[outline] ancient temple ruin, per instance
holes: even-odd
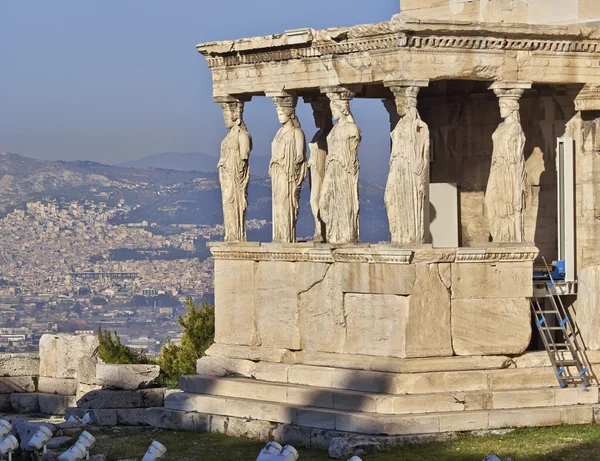
[[[227,242],[210,247],[215,260],[216,342],[198,363],[199,376],[182,379],[183,392],[167,399],[167,407],[178,410],[251,418],[277,424],[355,432],[398,434],[591,421],[598,394],[597,386],[560,388],[533,321],[529,302],[539,288],[534,280],[534,264],[563,260],[561,294],[578,326],[591,363],[600,363],[600,307],[597,302],[600,283],[600,180],[600,33],[592,24],[600,15],[600,3],[581,0],[534,2],[523,0],[437,1],[402,0],[402,13],[386,22],[323,30],[301,29],[270,36],[197,45],[212,71],[214,100],[222,105],[229,133],[222,146],[220,166]],[[382,100],[381,110],[389,111],[391,131],[390,171],[385,193],[391,240],[384,244],[360,243],[358,188],[361,132],[352,115],[352,101],[358,97]],[[251,136],[243,121],[243,107],[259,97],[271,97],[282,127],[274,139],[270,172],[273,188],[273,242],[246,242],[244,226]],[[311,187],[311,206],[315,219],[314,242],[297,242],[295,233],[301,184]],[[301,127],[294,109],[301,103],[313,105],[317,133]]]

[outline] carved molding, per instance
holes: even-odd
[[[479,262],[483,263],[498,262],[531,262],[535,260],[539,253],[538,248],[526,246],[528,247],[513,247],[509,248],[505,247],[491,248],[457,248],[455,263],[470,263]]]
[[[541,38],[517,36],[512,38],[470,35],[463,31],[440,30],[436,33],[427,33],[423,31],[414,31],[396,32],[382,31],[380,35],[361,36],[344,40],[338,42],[330,38],[303,42],[293,47],[282,45],[261,46],[257,44],[255,48],[246,47],[242,50],[225,51],[222,46],[208,44],[198,46],[198,51],[204,55],[210,68],[217,67],[231,67],[252,64],[337,55],[343,55],[364,52],[400,49],[425,50],[436,50],[456,53],[467,52],[495,52],[520,51],[553,53],[595,54],[600,53],[600,41],[578,38],[569,40],[549,38]]]
[[[538,249],[532,246],[514,247],[460,248],[451,250],[445,249],[444,258],[440,257],[439,251],[429,248],[402,248],[381,246],[337,247],[333,245],[308,248],[302,244],[297,244],[299,248],[293,248],[293,244],[282,246],[270,245],[231,244],[227,245],[211,245],[211,251],[215,260],[248,260],[260,262],[269,261],[332,263],[367,263],[400,264],[445,262],[452,263],[533,262],[539,253]]]

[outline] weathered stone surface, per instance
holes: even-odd
[[[266,421],[254,420],[249,420],[238,418],[227,418],[226,430],[222,433],[230,437],[255,439],[257,440],[266,441],[270,439],[270,434],[275,426],[277,424]]]
[[[488,299],[452,299],[452,340],[455,353],[459,355],[517,355],[525,351],[531,341],[531,314],[528,300],[519,298],[512,299],[508,298],[500,299],[486,298]]]
[[[405,357],[425,357],[448,356],[453,355],[451,340],[450,315],[450,288],[447,284],[450,270],[450,264],[416,264],[415,269],[416,279],[413,293],[409,299],[407,326],[405,336]]]
[[[344,309],[346,316],[346,335],[344,351],[351,354],[359,354],[401,357],[405,357],[405,336],[407,325],[409,300],[407,296],[372,294],[346,294],[344,300]]]
[[[215,342],[220,344],[241,345],[258,345],[254,311],[254,279],[255,265],[254,261],[215,260]]]
[[[346,293],[385,294],[408,295],[413,293],[413,288],[415,281],[415,266],[406,264],[387,264],[365,263],[349,263],[341,265],[340,269],[341,273],[342,291]]]
[[[159,408],[148,408],[146,411],[146,418],[149,425],[155,427],[163,429],[179,431],[200,432],[207,432],[210,427],[211,415],[203,414],[193,412],[177,411],[161,407]]]
[[[95,376],[95,366],[97,362],[97,350],[99,345],[97,337],[93,335],[44,334],[40,340],[40,376],[45,377],[68,379],[78,379],[82,382],[91,383]]]
[[[533,292],[532,277],[532,262],[500,262],[491,264],[485,263],[456,263],[452,265],[452,299],[484,298],[516,298],[520,297],[527,298],[531,297]]]
[[[38,395],[36,394],[12,393],[14,394],[10,394],[11,403],[13,410],[17,413],[25,414],[38,413],[40,409],[38,399]]]
[[[264,361],[280,363],[293,361],[297,353],[284,349],[277,349],[261,347],[233,346],[217,344],[212,344],[206,352],[206,355],[217,357],[226,357],[250,360],[255,361]]]
[[[75,442],[75,439],[73,437],[65,436],[56,436],[58,437],[53,437],[49,440],[47,444],[47,448],[52,449],[60,448],[70,442]]]
[[[117,426],[117,409],[95,409],[73,408],[67,408],[64,418],[68,420],[71,416],[82,419],[87,413],[91,421],[90,424],[98,426]]]
[[[78,382],[75,397],[76,395],[76,400],[78,400],[86,394],[94,390],[99,390],[103,387],[95,384],[89,384],[79,383]]]
[[[38,396],[40,412],[47,415],[65,415],[66,410],[69,406],[69,400],[67,396],[55,394],[39,393]]]
[[[117,421],[118,425],[131,426],[143,426],[147,425],[146,408],[134,408],[132,409],[117,409]]]
[[[43,377],[43,376],[39,378],[38,387],[39,392],[50,394],[69,395],[75,395],[77,391],[77,387],[78,383],[77,379]]]
[[[96,390],[89,392],[80,399],[77,403],[78,407],[84,409],[118,409],[141,408],[157,407],[162,405],[164,401],[165,388],[158,388],[156,389],[149,389],[128,391],[126,390],[121,391],[113,390]]]
[[[31,392],[35,392],[35,383],[33,377],[29,376],[17,376],[15,377],[0,377],[0,394],[7,394],[16,392],[18,393]]]
[[[198,374],[212,376],[229,376],[234,375],[249,376],[253,375],[258,364],[248,360],[233,359],[222,357],[213,357],[205,356],[198,360],[196,369]]]
[[[303,350],[343,353],[346,321],[344,313],[343,294],[341,289],[340,270],[339,265],[333,264],[297,262],[296,267],[296,278],[297,282],[299,327]],[[322,302],[326,299],[327,303]]]
[[[157,365],[120,365],[98,364],[96,367],[96,383],[106,388],[132,390],[149,387],[159,375],[161,368]]]
[[[254,278],[255,300],[255,320],[261,345],[273,348],[282,348],[296,350],[301,348],[298,320],[295,263],[289,262],[275,261],[271,262],[262,262],[257,265]]]
[[[576,304],[576,320],[584,343],[587,348],[594,351],[600,349],[600,289],[600,266],[595,265],[586,267],[580,270],[578,274],[578,294]]]
[[[475,0],[468,2],[454,2],[450,0],[400,0],[401,11],[409,16],[423,20],[475,21],[504,23],[559,24],[569,23],[573,24],[582,21],[600,17],[600,6],[592,0],[568,0],[550,1],[541,6],[535,2],[524,2],[504,3],[498,0],[485,1],[481,0]]]
[[[12,377],[17,376],[35,376],[39,375],[39,370],[40,362],[38,353],[2,353],[0,356],[0,376],[8,376]]]
[[[11,403],[11,399],[10,394],[0,394],[0,413],[7,413],[12,412],[13,408]]]

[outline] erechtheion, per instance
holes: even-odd
[[[535,293],[541,298],[547,282],[534,280],[534,265],[560,260],[556,288],[592,365],[600,360],[600,36],[594,20],[600,17],[600,2],[593,0],[402,0],[401,13],[387,22],[323,30],[301,29],[269,36],[197,45],[212,71],[214,100],[222,106],[229,133],[223,143],[220,165],[227,242],[211,246],[215,262],[216,339],[207,356],[198,361],[198,376],[183,378],[180,386],[185,392],[168,397],[168,409],[258,420],[273,429],[260,435],[284,439],[297,430],[310,440],[311,431],[326,429],[352,433],[399,434],[591,422],[599,393],[594,381],[561,389],[530,305]],[[358,182],[360,177],[358,152],[363,134],[352,116],[353,99],[374,98],[389,112],[391,141],[389,178],[384,192],[390,230],[390,243],[360,243]],[[273,114],[283,125],[272,143],[273,242],[246,242],[245,221],[251,136],[244,123],[243,110],[255,97],[273,98]],[[311,187],[311,206],[315,219],[315,241],[296,242],[300,186]],[[300,125],[296,112],[297,104],[312,104],[318,129]]]

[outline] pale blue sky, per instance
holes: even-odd
[[[43,159],[88,159],[106,163],[115,163],[161,152],[202,152],[216,156],[225,131],[219,107],[211,101],[211,75],[203,57],[196,52],[195,45],[201,42],[264,35],[302,27],[323,28],[386,20],[399,11],[399,0],[304,0],[296,2],[280,0],[87,0],[40,0],[18,1],[0,0],[0,150]],[[366,155],[375,155],[383,166],[389,145],[387,115],[380,101],[354,101],[354,111],[364,139],[361,155],[367,177],[369,168],[364,162]],[[255,141],[254,154],[269,155],[272,137],[278,127],[273,103],[265,98],[256,98],[247,106],[246,119]],[[312,136],[314,129],[308,108],[301,107],[299,114],[308,138]]]

